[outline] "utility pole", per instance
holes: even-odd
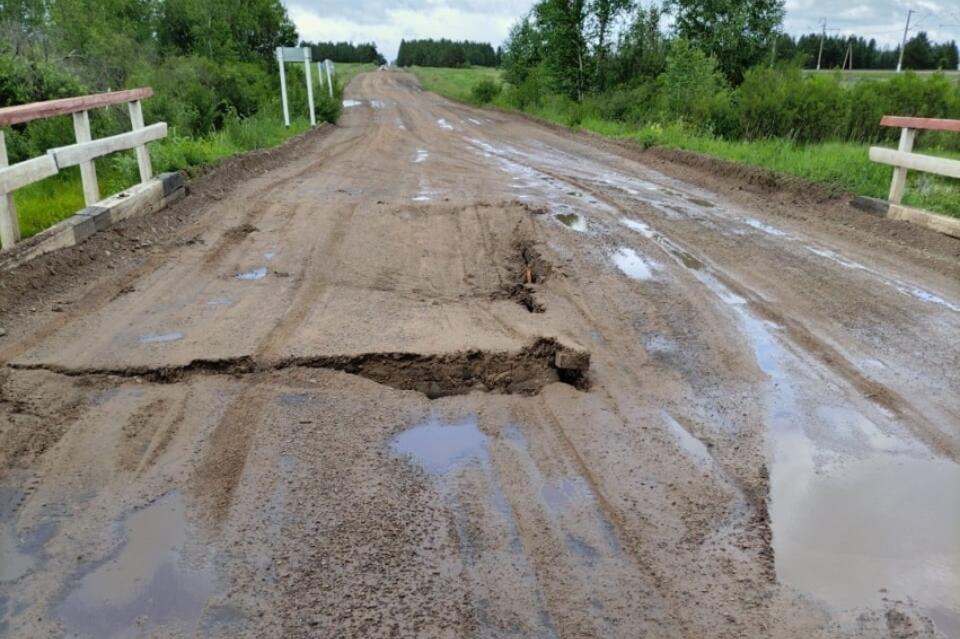
[[[897,66],[897,73],[901,72],[904,55],[905,47],[909,30],[910,21],[912,14],[916,12],[912,9],[907,11],[908,13],[904,33],[900,50],[899,58]]]
[[[822,29],[818,56],[817,67],[817,71],[821,70],[822,52],[823,54],[824,43],[826,32],[826,19],[824,18],[822,22]]]
[[[950,12],[952,13],[948,14],[959,22],[955,24],[940,24],[939,27],[942,28],[960,28],[960,14]],[[960,60],[958,60],[958,65],[957,70],[960,71]]]

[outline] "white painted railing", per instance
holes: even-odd
[[[869,152],[869,156],[872,161],[895,166],[888,199],[891,205],[900,205],[904,194],[908,170],[917,170],[949,177],[960,178],[960,161],[912,152],[917,130],[931,130],[960,132],[960,120],[955,120],[886,116],[881,121],[881,126],[900,127],[901,131],[899,146],[897,150],[880,147],[872,147]]]
[[[167,135],[167,123],[158,123],[148,126],[144,125],[141,100],[154,95],[151,88],[146,87],[131,90],[114,92],[0,108],[0,127],[9,126],[72,113],[76,140],[75,144],[48,150],[45,155],[9,166],[4,133],[0,128],[0,248],[8,249],[21,240],[13,194],[18,189],[58,173],[60,169],[75,166],[80,167],[85,204],[90,207],[101,199],[93,160],[118,151],[135,149],[141,181],[148,182],[153,176],[149,153],[146,145]],[[132,131],[100,139],[92,139],[89,121],[89,110],[127,103],[131,122]]]

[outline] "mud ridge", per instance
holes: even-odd
[[[237,376],[276,372],[293,368],[314,368],[334,370],[363,377],[397,389],[418,391],[431,399],[477,391],[511,394],[536,395],[547,383],[562,382],[584,391],[590,386],[587,375],[590,359],[589,352],[563,345],[553,338],[539,338],[517,351],[495,352],[472,350],[430,355],[410,352],[366,353],[355,355],[309,356],[293,357],[274,362],[260,362],[249,356],[218,359],[197,359],[180,366],[104,368],[72,368],[49,364],[7,364],[13,370],[43,370],[71,377],[112,377],[136,378],[160,384],[176,383],[198,375],[218,375]]]

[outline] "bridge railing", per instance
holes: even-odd
[[[98,202],[100,197],[94,160],[114,152],[135,149],[141,181],[148,182],[153,176],[147,144],[167,136],[167,126],[164,122],[144,126],[141,101],[153,95],[152,88],[144,87],[136,89],[83,96],[0,108],[0,248],[7,249],[20,241],[19,225],[13,195],[15,190],[56,174],[62,169],[79,165],[85,202],[88,207]],[[3,127],[54,117],[72,114],[76,144],[49,149],[45,155],[9,165]],[[89,111],[94,109],[127,103],[131,122],[131,131],[94,140],[90,133]]]
[[[905,190],[908,170],[917,170],[949,177],[960,178],[960,161],[951,159],[921,154],[912,152],[917,130],[926,130],[956,132],[960,133],[960,120],[886,116],[881,119],[881,126],[901,127],[899,146],[896,150],[880,147],[871,147],[869,153],[870,159],[875,162],[892,165],[894,169],[888,200],[891,205],[900,206]]]

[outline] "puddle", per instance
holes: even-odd
[[[21,543],[11,522],[1,522],[0,527],[0,582],[13,582],[29,572],[36,565],[36,556],[21,550]]]
[[[246,281],[252,281],[259,280],[265,277],[267,273],[267,267],[259,267],[257,268],[237,274],[235,278]]]
[[[624,273],[633,279],[642,280],[648,280],[653,278],[655,266],[652,262],[647,261],[634,250],[630,248],[621,248],[612,254],[612,259],[617,267]]]
[[[143,335],[139,338],[139,342],[144,344],[163,343],[177,341],[183,338],[184,334],[180,332],[170,332],[168,333],[150,333]]]
[[[163,627],[189,628],[198,622],[213,591],[213,576],[211,572],[187,560],[183,553],[188,533],[182,496],[178,493],[171,493],[127,517],[124,527],[125,541],[116,556],[94,568],[80,579],[76,586],[57,607],[57,612],[65,626],[71,633],[101,638],[140,637],[146,631]]]
[[[479,430],[475,416],[457,422],[445,423],[434,417],[397,435],[390,443],[391,450],[396,454],[410,458],[428,473],[432,475],[443,475],[472,462],[485,463],[488,459],[487,437]]]
[[[469,122],[477,126],[482,126],[482,122],[479,120],[471,117],[467,119]]]
[[[774,236],[780,237],[784,237],[788,235],[787,233],[775,227],[771,226],[756,219],[750,218],[744,218],[743,222],[755,229]]]
[[[377,109],[381,109],[385,108],[386,104],[383,100],[376,99],[372,99],[369,103],[372,108]]]
[[[932,457],[919,442],[897,435],[899,426],[892,421],[885,430],[861,411],[833,382],[824,378],[780,342],[777,326],[753,317],[744,302],[710,274],[701,272],[697,277],[730,306],[761,370],[767,375],[767,417],[771,443],[770,513],[777,579],[836,609],[882,608],[884,599],[910,601],[921,611],[931,615],[947,635],[960,630],[960,477],[960,466],[950,460]]]
[[[234,300],[227,298],[214,298],[207,301],[207,306],[213,307],[224,306],[228,306],[234,304],[235,302]]]
[[[880,606],[882,598],[912,600],[923,610],[937,610],[941,627],[952,616],[953,626],[938,628],[949,636],[960,628],[960,466],[950,461],[878,455],[848,463],[828,473],[810,472],[811,461],[783,459],[772,484],[775,549],[778,573],[783,580],[838,608]]]
[[[654,230],[648,225],[639,221],[627,218],[622,218],[622,223],[633,230],[638,232],[648,238],[652,239],[656,234]]]
[[[713,458],[705,444],[700,440],[694,436],[685,428],[671,415],[665,411],[660,411],[664,422],[677,440],[679,445],[690,457],[704,465],[713,467],[714,463]]]
[[[344,99],[342,102],[342,106],[345,108],[350,108],[360,106],[364,103],[361,101],[350,99]]]
[[[421,163],[429,157],[429,152],[425,149],[417,149],[415,157],[413,161],[415,163]]]
[[[274,251],[267,251],[263,253],[264,260],[271,261],[275,256],[276,255]]]
[[[439,118],[437,121],[437,125],[441,128],[448,130],[453,130],[454,128],[447,120],[443,118]]]
[[[717,205],[711,201],[693,196],[685,196],[688,201],[701,207],[706,208],[713,208]]]
[[[432,200],[431,196],[423,194],[418,194],[412,198],[412,201],[419,202],[423,202]]]
[[[576,214],[570,213],[564,214],[556,214],[555,217],[566,226],[578,232],[586,232],[587,228],[586,220]]]
[[[541,488],[540,495],[543,502],[551,512],[563,512],[573,503],[578,500],[583,500],[585,495],[584,490],[588,491],[583,480],[579,478],[575,480],[571,478],[565,477],[554,483],[547,483]]]

